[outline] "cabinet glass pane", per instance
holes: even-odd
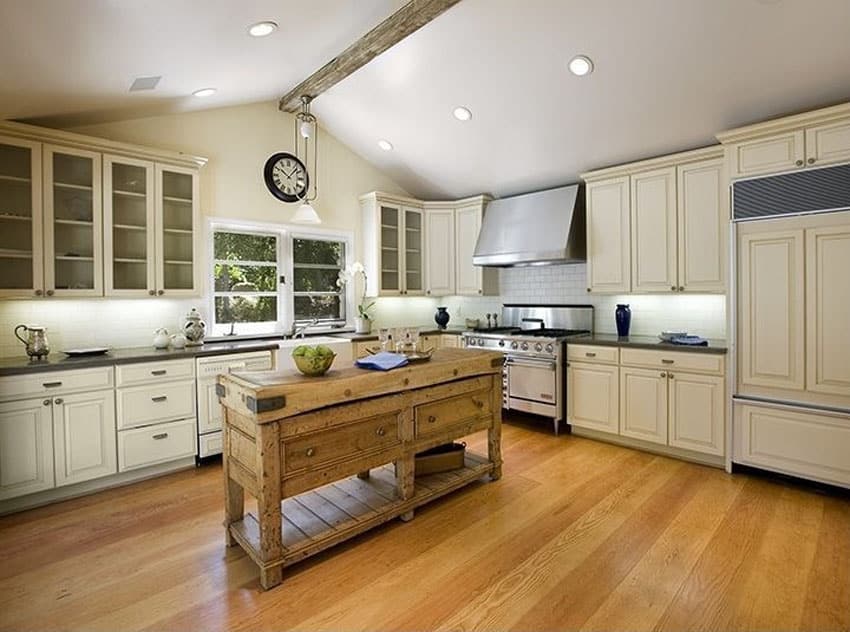
[[[112,231],[113,255],[113,285],[114,289],[143,290],[147,288],[147,235],[151,227],[147,225],[147,198],[150,193],[147,189],[147,169],[143,166],[112,163],[112,207],[113,227]]]
[[[3,272],[0,276],[0,287],[7,289],[24,289],[34,287],[33,272],[32,198],[31,167],[32,158],[30,148],[0,144],[0,266]]]
[[[167,171],[162,172],[162,206],[163,212],[162,225],[163,237],[164,281],[165,289],[193,289],[193,233],[194,229],[193,186],[193,175]]]
[[[400,212],[398,208],[384,206],[380,207],[381,228],[381,284],[383,290],[396,291],[400,289],[399,261],[400,263],[398,248],[400,240]]]
[[[405,211],[405,267],[406,287],[408,291],[423,290],[422,259],[422,214],[414,211]]]
[[[91,158],[56,152],[53,156],[53,214],[55,286],[57,290],[68,289],[94,289],[94,243],[93,162]]]

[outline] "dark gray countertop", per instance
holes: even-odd
[[[114,348],[104,355],[69,357],[60,352],[53,351],[46,359],[30,362],[26,356],[21,356],[0,359],[0,376],[50,371],[85,368],[152,361],[156,361],[232,354],[253,351],[278,350],[278,341],[264,340],[235,342],[214,342],[195,347],[187,347],[183,349],[170,349],[161,350],[150,347]]]
[[[372,333],[366,334],[349,333],[329,334],[333,337],[344,338],[355,342],[377,340],[378,337],[376,328]],[[428,328],[420,327],[419,331],[421,335],[435,335],[440,334],[459,335],[468,329],[463,328],[457,328],[449,327],[443,330],[436,328]]]
[[[614,334],[588,334],[590,335],[572,337],[568,340],[568,344],[585,344],[607,346],[628,347],[669,351],[677,351],[716,354],[727,354],[727,349],[725,340],[709,339],[708,346],[697,346],[677,345],[660,341],[656,336],[632,336],[621,338]]]

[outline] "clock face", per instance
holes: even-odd
[[[281,152],[273,155],[266,161],[264,172],[265,183],[272,195],[285,202],[295,202],[305,198],[309,184],[309,176],[303,163],[295,156],[289,153]]]

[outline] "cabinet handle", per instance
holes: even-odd
[[[161,296],[162,295],[164,294],[164,290],[161,289],[157,291],[157,294]]]
[[[586,288],[586,290],[588,293],[591,292],[591,288],[587,287],[589,288]]]
[[[54,294],[54,290],[47,290],[46,293],[49,296],[53,296]]]
[[[668,378],[673,379],[674,377],[674,376],[672,373],[668,373]]]
[[[152,370],[150,375],[157,376],[167,375],[167,370]]]
[[[586,357],[596,357],[597,354],[594,352],[587,352],[585,353]]]
[[[43,291],[40,289],[34,291],[36,296],[41,296],[43,295]]]
[[[305,455],[308,457],[313,457],[315,454],[315,449],[311,447],[305,451]]]
[[[51,400],[50,399],[46,399],[42,401],[44,406],[48,406],[51,404]]]
[[[795,164],[797,165],[795,166],[802,166],[803,164],[803,160],[796,160]]]
[[[152,436],[153,440],[159,440],[164,439],[168,437],[168,432],[163,432],[165,433],[159,433]]]
[[[813,157],[810,157],[808,160],[808,164],[814,164],[816,161],[817,160]]]
[[[53,388],[62,386],[63,383],[60,381],[56,381],[54,382],[49,382],[43,383],[43,387],[48,388]]]
[[[483,294],[483,290],[479,289],[477,292],[479,295],[482,294]]]
[[[426,290],[426,294],[429,295],[431,294],[431,291],[430,290]]]
[[[379,426],[376,430],[376,435],[381,437],[385,435],[386,434],[386,430],[383,426]]]
[[[482,409],[484,405],[484,403],[483,401],[474,399],[473,402],[476,407],[480,409]]]
[[[435,423],[437,419],[436,418],[436,417],[432,415],[427,418],[428,423]]]
[[[159,403],[167,401],[167,396],[163,395],[159,396],[150,397],[153,402]]]
[[[681,292],[685,290],[685,287],[683,286],[679,286],[677,290]]]
[[[665,378],[667,377],[667,374],[665,372],[661,372],[660,375],[660,377]]]
[[[57,398],[54,400],[54,404],[58,405],[62,405],[64,401],[62,398]]]
[[[674,364],[674,360],[668,359],[662,359],[662,363],[667,364]]]
[[[677,287],[675,286],[671,286],[671,290],[673,291],[677,291]]]
[[[156,291],[152,289],[148,291],[149,295],[154,296],[156,295]]]

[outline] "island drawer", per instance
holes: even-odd
[[[113,366],[59,371],[47,371],[21,375],[5,376],[0,379],[0,401],[6,401],[26,398],[35,396],[64,394],[74,392],[107,389],[113,387]]]
[[[313,468],[335,461],[356,460],[359,456],[383,450],[401,444],[399,433],[399,412],[393,412],[343,426],[337,426],[330,430],[321,431],[290,439],[284,442],[284,456],[285,472],[292,472],[308,468]]]
[[[119,471],[125,471],[166,462],[195,455],[196,428],[194,418],[118,432],[118,449]]]
[[[675,351],[659,351],[643,349],[622,348],[620,358],[621,364],[626,365],[649,368],[674,369],[710,373],[719,375],[723,373],[724,359],[722,355]]]
[[[567,356],[568,360],[573,361],[604,363],[618,364],[619,359],[619,348],[615,347],[588,345],[580,345],[567,343]]]
[[[179,382],[155,384],[117,390],[118,428],[128,428],[195,416],[195,380],[184,380]]]
[[[116,383],[118,387],[128,386],[195,377],[195,363],[193,359],[174,360],[119,365],[116,368]]]
[[[472,420],[478,417],[489,415],[492,411],[489,391],[481,390],[438,401],[417,406],[414,413],[416,438],[441,432],[447,428]]]

